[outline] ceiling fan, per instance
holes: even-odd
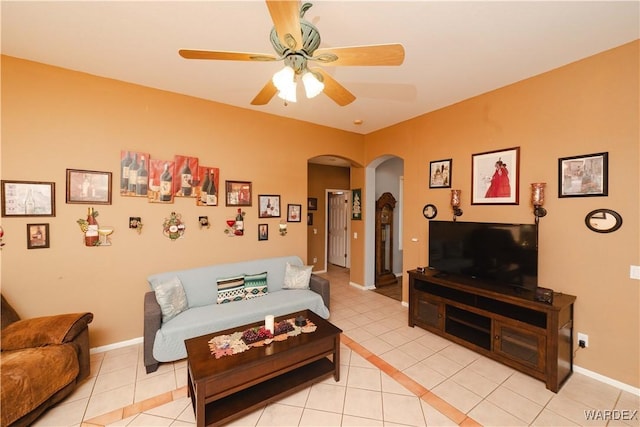
[[[178,52],[184,59],[252,61],[284,61],[285,67],[273,76],[251,102],[252,105],[265,105],[276,95],[288,102],[296,102],[297,80],[302,80],[307,97],[311,98],[323,92],[341,107],[347,105],[355,100],[355,96],[320,67],[309,67],[309,61],[332,66],[400,66],[404,60],[404,47],[400,44],[388,44],[330,48],[319,49],[321,39],[318,29],[309,22],[303,19],[305,13],[313,4],[305,3],[299,8],[299,1],[265,0],[274,25],[270,34],[270,41],[277,55],[258,53],[194,50],[183,49]]]

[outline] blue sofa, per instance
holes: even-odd
[[[309,282],[309,289],[283,289],[287,264],[303,267],[302,260],[296,256],[288,256],[217,265],[155,274],[147,278],[152,290],[146,293],[144,299],[144,362],[147,373],[156,371],[160,362],[169,362],[186,358],[186,350],[184,340],[198,336],[258,321],[269,315],[279,316],[308,308],[325,319],[329,317],[330,294],[329,281],[312,273]],[[267,272],[267,283],[268,293],[260,297],[218,304],[218,280],[241,275],[254,275]],[[188,308],[167,321],[163,322],[163,313],[153,290],[158,284],[173,280],[179,279],[185,294]]]

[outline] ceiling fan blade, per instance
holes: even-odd
[[[300,6],[298,1],[278,0],[266,0],[270,15],[279,38],[283,46],[286,46],[293,50],[297,50],[302,48],[302,39],[300,21]]]
[[[341,106],[345,106],[349,104],[357,98],[343,86],[330,76],[327,72],[320,68],[313,68],[310,70],[321,75],[325,86],[323,92],[336,103]]]
[[[271,78],[267,83],[251,102],[252,105],[265,105],[277,94],[277,89],[273,83]]]
[[[403,63],[405,54],[404,47],[400,44],[384,44],[382,45],[374,45],[332,48],[322,48],[315,51],[313,59],[330,66],[389,66],[400,65]],[[332,60],[332,55],[338,56],[336,60]]]
[[[232,52],[222,51],[191,50],[186,49],[179,50],[179,55],[186,59],[217,60],[253,61],[274,61],[278,59],[274,55],[259,53]]]

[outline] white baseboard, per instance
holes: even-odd
[[[359,289],[362,290],[370,290],[375,289],[375,286],[364,286],[360,284],[353,282],[351,282],[350,280],[349,285]]]
[[[586,376],[604,383],[626,391],[635,395],[640,396],[640,389],[605,376],[576,365],[574,365],[573,368],[574,372],[579,373]]]
[[[103,346],[91,348],[90,350],[90,354],[100,353],[129,346],[143,343],[143,337],[138,337],[133,339],[119,342]]]

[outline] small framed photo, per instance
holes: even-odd
[[[247,181],[225,181],[226,197],[226,206],[252,206],[252,183]]]
[[[608,196],[608,152],[561,158],[560,157],[558,168],[559,180],[558,193],[559,197],[575,197]]]
[[[301,206],[303,205],[297,204],[288,204],[287,207],[287,222],[301,222]]]
[[[42,223],[40,224],[27,224],[27,249],[49,248],[50,244],[49,223]]]
[[[137,230],[137,229],[141,228],[142,224],[141,217],[130,217],[129,220],[129,228]]]
[[[351,212],[351,216],[352,220],[362,220],[362,196],[361,189],[352,189]]]
[[[429,188],[451,188],[452,166],[452,159],[443,159],[445,160],[430,161],[430,169]]]
[[[506,204],[517,205],[519,202],[519,159],[520,147],[476,154],[472,155],[472,197],[471,204],[479,205],[500,204]]]
[[[259,218],[276,218],[281,216],[280,211],[280,195],[258,195],[259,205]]]
[[[86,170],[66,169],[66,203],[73,204],[112,204],[112,172],[90,171]]]
[[[268,240],[268,224],[258,224],[258,239],[259,241],[263,241]]]
[[[1,180],[1,213],[2,217],[6,217],[55,216],[55,182],[16,181]]]
[[[307,216],[307,224],[308,226],[312,226],[313,224],[313,213],[308,213]]]
[[[317,198],[308,198],[308,210],[310,210],[314,211],[318,209],[318,202]]]

